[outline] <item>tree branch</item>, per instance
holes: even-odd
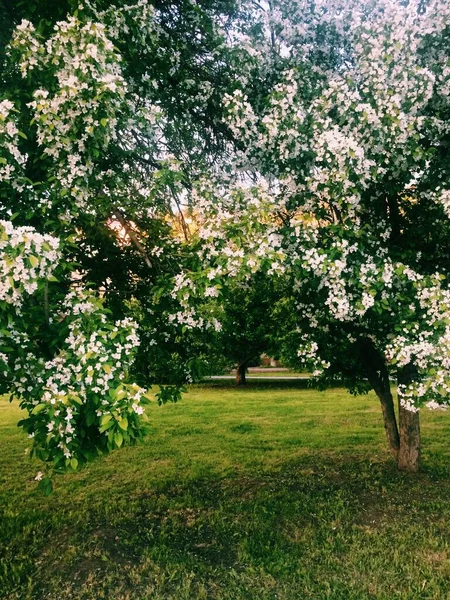
[[[149,268],[152,268],[152,264],[149,258],[145,248],[139,240],[137,236],[123,214],[121,210],[116,208],[113,214],[113,217],[118,220],[121,225],[124,229],[130,239],[132,243],[143,257],[145,262]]]

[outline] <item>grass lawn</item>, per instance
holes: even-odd
[[[118,451],[75,474],[57,478],[55,494],[47,498],[37,492],[33,478],[40,465],[25,458],[26,438],[16,427],[19,409],[0,398],[0,599],[5,600],[164,600],[289,600],[450,599],[450,413],[423,413],[424,470],[416,477],[397,473],[386,452],[379,405],[373,395],[355,399],[339,388],[323,393],[296,387],[297,382],[251,384],[239,392],[224,382],[192,388],[181,403],[160,408],[155,405],[147,409],[154,428],[144,445]]]

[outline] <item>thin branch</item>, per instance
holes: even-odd
[[[175,189],[171,186],[170,187],[171,191],[179,213],[184,236],[186,241],[188,241],[189,237],[189,230],[182,211],[181,207],[181,203],[177,193]]]
[[[145,248],[138,238],[130,225],[123,214],[120,210],[116,208],[113,217],[117,219],[126,232],[130,239],[132,243],[143,257],[145,262],[149,268],[152,268],[152,264],[149,258]]]

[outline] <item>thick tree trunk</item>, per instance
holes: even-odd
[[[400,447],[400,439],[395,412],[393,396],[391,392],[388,370],[384,359],[376,349],[370,339],[364,339],[360,341],[360,358],[370,384],[379,398],[382,410],[385,431],[389,449],[394,459],[397,461]]]
[[[245,385],[246,383],[246,376],[247,364],[248,363],[245,362],[238,364],[236,371],[236,385]]]
[[[406,409],[401,402],[401,387],[398,393],[399,416],[400,438],[400,448],[398,460],[398,469],[409,472],[417,472],[420,466],[421,444],[420,435],[419,412],[413,412]],[[400,386],[409,384],[414,379],[415,371],[413,367],[409,365],[400,370],[398,374],[398,382]]]

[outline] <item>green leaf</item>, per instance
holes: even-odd
[[[86,423],[88,427],[94,424],[95,420],[95,416],[93,412],[94,411],[90,411],[86,413]]]
[[[120,448],[123,442],[123,436],[120,432],[116,432],[114,436],[114,441],[117,447]]]
[[[122,418],[118,420],[119,427],[121,428],[121,429],[126,431],[128,428],[128,422],[127,418]]]
[[[31,414],[35,414],[34,415],[39,413],[47,408],[48,404],[44,403],[41,403],[34,407],[32,411],[31,410]]]
[[[114,426],[115,422],[112,420],[101,426],[100,426],[99,430],[101,434],[102,433],[106,431],[112,427]]]
[[[112,415],[108,414],[104,414],[106,415],[103,415],[100,421],[100,426],[103,426],[110,422],[112,419]]]
[[[78,465],[78,460],[74,457],[73,457],[70,462],[71,467],[75,470],[77,469]]]
[[[29,255],[29,260],[32,267],[34,268],[38,267],[39,263],[39,259],[35,256],[31,255],[30,257]]]

